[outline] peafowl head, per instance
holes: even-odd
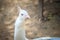
[[[23,19],[29,19],[30,17],[27,11],[22,9],[19,7],[19,17]]]

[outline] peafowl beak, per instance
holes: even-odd
[[[28,15],[27,14],[26,19],[30,19],[30,16]]]

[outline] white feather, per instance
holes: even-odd
[[[15,22],[15,29],[14,29],[14,40],[29,40],[25,37],[25,30],[23,26],[24,25],[24,20],[26,19],[26,16],[30,16],[28,15],[27,11],[23,10],[22,9],[18,7],[18,10],[19,10],[19,16],[17,18]],[[22,16],[21,14],[23,14]],[[26,16],[25,16],[26,15]]]

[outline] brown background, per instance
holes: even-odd
[[[59,9],[59,5],[56,5],[58,4],[53,1],[55,0],[51,1],[53,0],[44,0],[43,3],[44,1],[44,5],[43,10],[44,8],[43,13],[44,19],[47,18],[50,20],[48,21],[42,21],[40,17],[41,17],[42,13],[42,7],[41,0],[40,1],[39,3],[39,0],[0,0],[0,40],[13,40],[14,28],[14,23],[18,15],[17,6],[18,4],[23,10],[24,8],[27,12],[28,10],[28,12],[31,17],[32,18],[26,21],[24,26],[26,29],[26,37],[29,38],[34,38],[41,37],[45,36],[43,37],[47,36],[56,37],[60,37],[60,24],[59,20],[60,22],[59,15],[60,15],[59,12],[60,14]],[[52,17],[52,15],[53,15],[53,16]]]

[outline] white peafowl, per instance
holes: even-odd
[[[15,26],[14,35],[14,40],[30,40],[26,38],[25,34],[25,30],[23,26],[25,19],[30,18],[30,15],[29,17],[28,12],[22,9],[18,6],[19,15],[16,20],[15,22]],[[60,40],[60,38],[52,37],[42,37],[33,39],[31,40]]]
[[[18,6],[18,9],[19,15],[16,20],[15,22],[15,26],[14,35],[14,40],[30,40],[26,38],[25,34],[25,30],[23,26],[24,24],[25,19],[30,18],[30,15],[29,17],[28,12],[22,9]],[[33,40],[39,40],[43,38],[36,38],[34,39],[30,39]]]
[[[25,36],[25,30],[23,26],[24,24],[25,19],[30,18],[30,15],[29,17],[28,12],[22,9],[18,6],[18,9],[19,15],[16,20],[15,22],[15,26],[14,35],[14,40],[28,40]]]

